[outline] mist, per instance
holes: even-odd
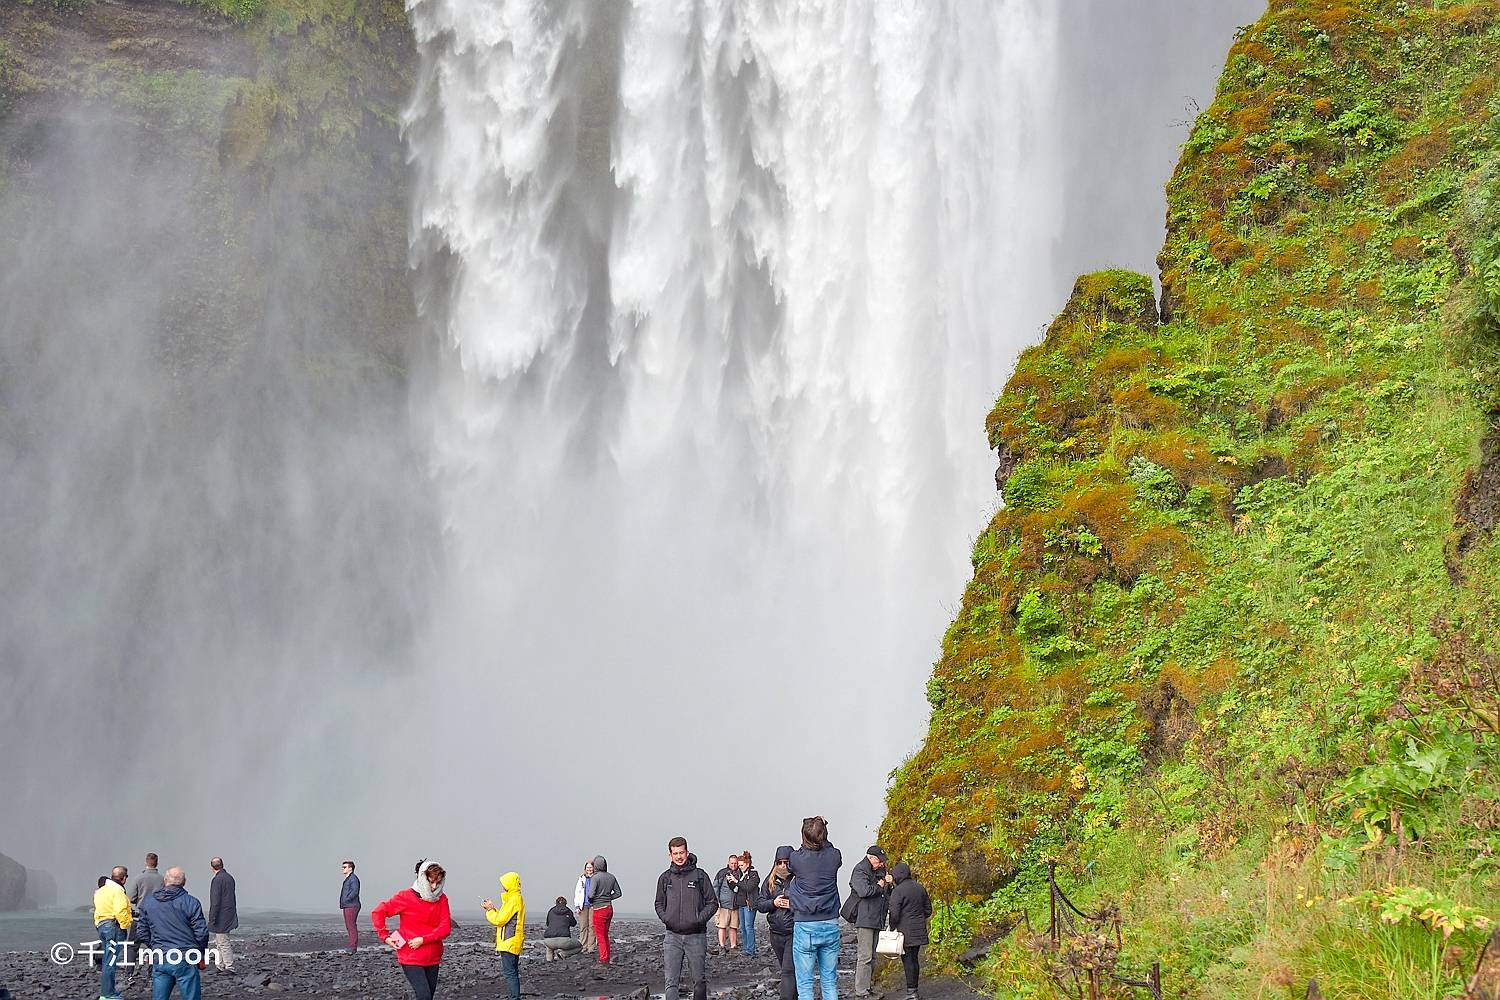
[[[875,836],[889,772],[917,747],[928,717],[923,685],[969,573],[968,548],[997,502],[982,423],[1018,352],[1037,340],[1080,271],[1121,265],[1154,274],[1168,178],[1195,102],[1206,106],[1234,29],[1260,12],[1259,2],[946,2],[920,6],[700,1],[686,24],[657,2],[531,4],[412,0],[420,63],[401,127],[409,282],[397,289],[348,288],[337,235],[308,208],[341,193],[292,169],[247,177],[81,103],[29,121],[0,120],[11,177],[0,193],[0,598],[0,748],[15,765],[4,783],[0,851],[56,875],[64,903],[84,900],[96,874],[153,850],[204,886],[213,854],[237,876],[241,907],[332,908],[342,858],[358,860],[368,904],[407,884],[419,856],[444,863],[456,910],[472,910],[509,868],[540,898],[568,893],[585,857],[603,853],[623,883],[622,913],[646,913],[669,836],[684,834],[707,867],[733,849],[767,860],[809,814],[827,815],[834,843],[855,854]],[[399,339],[373,342],[354,305],[376,295],[410,296],[412,318]]]

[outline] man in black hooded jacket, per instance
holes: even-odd
[[[705,929],[719,907],[711,879],[698,865],[696,856],[689,853],[686,838],[674,836],[668,844],[671,865],[658,879],[655,904],[657,916],[665,926],[664,949],[665,1000],[679,1000],[679,982],[685,957],[693,983],[693,1000],[707,1000],[708,991],[706,973],[707,939]]]

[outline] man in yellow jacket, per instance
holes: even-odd
[[[101,946],[100,959],[100,1000],[120,1000],[115,985],[115,971],[121,948],[132,920],[131,906],[123,887],[128,877],[128,870],[122,866],[115,866],[109,879],[95,892],[93,918]]]
[[[502,973],[509,986],[511,1000],[520,1000],[519,958],[524,944],[525,907],[519,874],[513,871],[501,875],[499,881],[503,891],[500,907],[496,907],[488,898],[482,904],[489,922],[497,927],[496,949],[500,956],[502,964]]]

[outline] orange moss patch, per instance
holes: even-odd
[[[1143,382],[1137,381],[1116,390],[1113,395],[1114,406],[1123,425],[1135,429],[1159,429],[1180,424],[1184,418],[1184,411],[1179,403],[1153,393]]]
[[[1408,263],[1419,260],[1424,256],[1424,247],[1423,242],[1419,237],[1412,235],[1400,236],[1391,242],[1391,254],[1396,260]]]
[[[1178,431],[1172,431],[1157,436],[1142,443],[1139,453],[1171,472],[1180,486],[1186,487],[1219,479],[1221,475],[1221,468],[1206,441],[1201,438]]]
[[[1246,244],[1220,223],[1213,226],[1207,232],[1210,253],[1221,263],[1228,264],[1240,258],[1246,252]]]
[[[1447,37],[1479,34],[1488,29],[1496,20],[1497,10],[1493,3],[1474,3],[1452,7],[1436,12],[1439,28],[1438,33],[1440,37]]]
[[[1320,190],[1326,193],[1334,193],[1342,189],[1344,185],[1344,178],[1333,172],[1325,172],[1312,177],[1312,184]]]
[[[1114,561],[1120,580],[1129,583],[1135,581],[1143,573],[1153,571],[1169,576],[1176,572],[1201,566],[1201,560],[1192,553],[1185,537],[1176,527],[1155,524],[1129,538]]]
[[[1229,120],[1242,134],[1255,134],[1265,131],[1270,122],[1270,108],[1262,103],[1241,108],[1232,113]]]
[[[1231,49],[1231,56],[1238,54],[1260,63],[1271,63],[1275,57],[1271,49],[1258,41],[1242,40]]]
[[[1476,113],[1482,111],[1495,92],[1497,84],[1497,77],[1490,72],[1477,77],[1460,92],[1460,106],[1468,117],[1474,117]]]
[[[1430,170],[1439,165],[1450,149],[1450,142],[1444,133],[1428,133],[1412,138],[1385,161],[1380,171],[1382,180],[1388,183],[1408,179],[1420,172]]]
[[[1300,244],[1292,244],[1276,251],[1272,256],[1272,261],[1276,268],[1284,274],[1290,274],[1306,266],[1309,262],[1309,258],[1305,248]]]
[[[1107,352],[1095,367],[1090,381],[1097,392],[1106,391],[1127,373],[1138,371],[1157,359],[1155,353],[1139,347],[1121,347]]]

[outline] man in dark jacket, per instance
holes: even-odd
[[[565,896],[557,896],[554,905],[546,914],[543,942],[547,961],[552,961],[558,957],[565,957],[582,951],[582,943],[572,935],[572,928],[579,923]]]
[[[780,1000],[796,1000],[796,979],[791,946],[794,923],[786,890],[791,877],[787,866],[793,850],[789,845],[777,848],[773,868],[764,883],[756,907],[759,912],[767,914],[771,943],[780,968]]]
[[[813,1000],[815,976],[820,983],[823,1000],[837,1000],[837,965],[840,937],[838,922],[840,899],[837,881],[842,862],[841,852],[828,841],[827,822],[821,815],[804,819],[802,827],[802,847],[792,852],[788,866],[792,877],[787,893],[794,921],[792,950],[797,982],[798,1000]]]
[[[899,862],[891,869],[894,885],[889,894],[889,929],[902,932],[904,946],[902,961],[908,1000],[917,1000],[920,968],[920,949],[929,942],[928,930],[933,908],[927,891],[911,877],[909,866]]]
[[[693,1000],[707,1000],[708,990],[706,974],[707,939],[706,928],[718,909],[718,901],[708,874],[698,867],[696,856],[689,853],[686,839],[678,836],[668,842],[670,865],[658,879],[655,903],[657,916],[665,926],[664,943],[665,1000],[679,1000],[679,982],[685,957],[693,984]]]
[[[362,906],[360,895],[360,881],[355,872],[355,863],[351,860],[345,860],[341,866],[344,876],[339,899],[339,905],[344,919],[348,941],[347,953],[356,953],[358,945],[358,930],[357,919]]]
[[[890,874],[884,871],[886,860],[884,851],[878,844],[867,848],[866,856],[853,868],[849,885],[852,893],[857,899],[855,919],[857,951],[854,986],[856,1000],[863,1000],[870,996],[879,931],[885,927],[887,914],[887,894],[891,881]]]
[[[137,939],[143,949],[150,949],[152,956],[152,995],[155,1000],[168,1000],[174,988],[180,991],[183,1000],[201,1000],[200,970],[204,965],[209,938],[208,926],[200,902],[185,891],[186,876],[181,869],[173,867],[165,874],[163,886],[142,902]]]
[[[219,968],[227,972],[234,972],[234,959],[229,934],[238,928],[236,889],[234,877],[225,870],[223,860],[215,856],[210,864],[214,874],[210,887],[210,901],[208,917],[208,925]]]

